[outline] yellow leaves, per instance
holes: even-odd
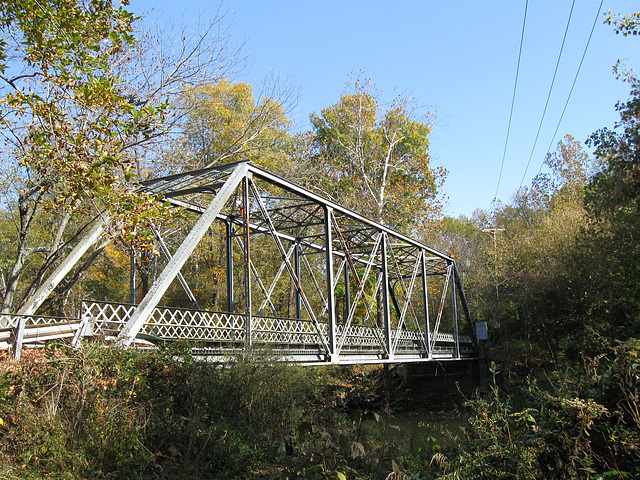
[[[327,179],[318,179],[327,183],[319,188],[339,198],[344,205],[376,220],[398,229],[412,229],[427,222],[437,209],[439,184],[444,172],[431,170],[428,150],[431,125],[413,118],[406,98],[401,96],[387,109],[380,108],[377,97],[372,93],[370,82],[357,79],[352,92],[341,96],[339,102],[311,117],[317,159],[328,173]]]
[[[128,263],[129,259],[128,255],[125,254],[122,250],[115,247],[114,245],[110,244],[105,249],[105,253],[108,259],[115,263],[124,265]]]
[[[284,155],[285,140],[289,138],[285,129],[290,123],[281,104],[277,100],[265,98],[256,102],[251,86],[244,82],[232,83],[224,79],[215,84],[207,84],[192,88],[184,94],[183,101],[191,113],[185,125],[186,140],[184,146],[187,151],[187,157],[191,157],[189,168],[193,168],[248,159],[268,168],[273,168],[269,160],[275,155]]]

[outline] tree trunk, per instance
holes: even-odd
[[[26,259],[29,253],[27,246],[27,237],[31,223],[35,214],[35,207],[29,207],[28,197],[20,193],[18,206],[20,221],[20,230],[18,236],[18,241],[16,259],[8,276],[2,305],[0,313],[7,314],[11,312],[13,305],[20,277],[24,269]]]
[[[151,259],[149,255],[143,253],[140,257],[140,261],[136,262],[137,272],[139,276],[141,283],[141,290],[137,301],[139,304],[149,291],[149,281],[150,273]]]

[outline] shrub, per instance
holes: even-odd
[[[303,369],[270,363],[265,359],[245,358],[220,366],[194,361],[180,345],[160,352],[143,353],[93,345],[80,350],[57,346],[38,351],[27,351],[19,364],[4,360],[0,388],[0,461],[4,466],[4,474],[21,476],[20,472],[44,472],[51,478],[93,478],[104,476],[119,478],[229,478],[244,476],[253,469],[276,458],[283,441],[283,431],[298,421],[301,406],[313,395],[313,383]]]

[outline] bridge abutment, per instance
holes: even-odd
[[[395,368],[396,372],[402,380],[405,387],[410,388],[414,388],[428,386],[436,387],[444,383],[457,382],[464,386],[466,391],[469,388],[477,389],[481,392],[487,392],[487,368],[486,359],[471,359],[467,360],[421,362],[398,364]]]

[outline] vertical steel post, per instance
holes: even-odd
[[[422,289],[423,297],[423,310],[424,314],[425,336],[425,341],[427,358],[432,358],[432,353],[430,349],[431,341],[430,334],[431,336],[430,329],[429,309],[428,300],[428,284],[426,272],[426,258],[425,251],[422,249],[421,256]]]
[[[464,315],[467,322],[474,345],[477,349],[478,343],[475,327],[470,313],[463,286],[462,280],[455,264],[454,265],[455,280],[458,290],[459,296],[463,310]]]
[[[330,359],[331,363],[338,363],[337,346],[337,328],[335,314],[335,302],[333,270],[333,249],[332,226],[331,220],[333,209],[325,205],[324,210],[325,247],[326,253],[326,272],[325,272],[327,284],[327,308],[329,331],[329,341]]]
[[[350,282],[349,265],[347,264],[344,270],[345,292],[344,320],[345,324],[348,318],[351,306],[350,286]]]
[[[233,266],[233,226],[231,221],[228,218],[225,222],[226,228],[226,259],[227,303],[227,313],[234,313],[234,289]]]
[[[451,286],[452,298],[452,313],[454,325],[455,359],[460,359],[459,329],[458,325],[457,304],[455,282],[456,271],[452,264]]]
[[[251,286],[251,273],[250,264],[251,260],[250,249],[250,232],[249,217],[250,201],[249,197],[250,179],[244,176],[243,181],[243,205],[244,213],[245,235],[245,294],[246,338],[246,347],[250,348],[252,344],[252,329],[252,309]]]
[[[295,274],[301,284],[301,270],[300,257],[301,253],[300,244],[296,241],[294,249],[294,268]],[[302,308],[300,291],[296,288],[296,319],[300,320],[302,317]]]
[[[391,332],[391,326],[389,294],[388,286],[389,286],[388,262],[387,249],[387,236],[385,232],[381,232],[382,237],[382,260],[381,258],[382,274],[383,278],[381,287],[382,289],[383,305],[384,337],[385,345],[388,355],[389,360],[393,360],[394,351],[392,351]]]

